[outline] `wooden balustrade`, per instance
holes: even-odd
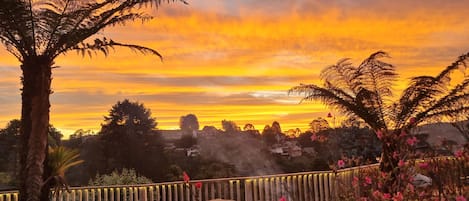
[[[240,201],[276,201],[285,196],[286,200],[305,201],[333,201],[336,196],[340,193],[339,183],[342,185],[352,186],[353,178],[359,175],[362,170],[378,170],[378,164],[343,169],[336,171],[322,171],[272,175],[262,176],[229,178],[198,180],[190,181],[189,183],[179,182],[172,182],[136,185],[104,186],[71,187],[69,191],[62,191],[55,193],[51,196],[51,201],[205,201],[217,199]],[[18,201],[18,191],[7,191],[5,192],[0,192],[0,201]],[[198,189],[195,184],[199,182],[203,185]],[[454,160],[447,158],[450,162]],[[358,191],[361,189],[354,189]]]

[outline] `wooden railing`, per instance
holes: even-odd
[[[333,196],[338,193],[336,179],[340,177],[341,181],[352,181],[353,176],[359,169],[368,168],[377,168],[376,164],[372,165],[357,167],[340,170],[336,173],[331,171],[307,172],[251,177],[225,178],[219,179],[195,180],[185,183],[181,181],[177,182],[172,182],[136,185],[104,186],[70,187],[69,191],[62,191],[53,194],[51,201],[206,201],[216,199],[233,200],[238,201],[279,200],[282,196],[289,200],[308,201],[327,201],[332,200]],[[18,201],[18,191],[8,191],[6,192],[0,192],[0,201]],[[199,182],[203,184],[198,189],[195,184]]]
[[[217,199],[241,201],[276,201],[285,196],[286,200],[305,201],[332,201],[336,199],[341,190],[340,186],[352,186],[353,178],[359,175],[361,171],[372,170],[378,170],[378,164],[342,169],[336,172],[332,171],[322,171],[247,177],[195,180],[185,183],[181,181],[177,182],[172,182],[136,185],[104,186],[70,187],[69,191],[61,191],[51,196],[51,201],[205,201]],[[6,192],[0,192],[0,201],[18,201],[18,191],[8,191]],[[195,184],[200,182],[202,184],[199,189]],[[455,161],[453,159],[447,158],[443,160]],[[459,175],[452,179],[459,180]]]

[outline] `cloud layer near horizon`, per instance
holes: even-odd
[[[287,96],[286,90],[299,83],[317,83],[320,70],[342,58],[350,56],[356,64],[376,50],[385,50],[393,57],[387,61],[395,64],[402,78],[396,89],[402,88],[406,83],[406,78],[423,73],[433,75],[461,54],[469,50],[469,23],[466,12],[468,1],[426,1],[422,3],[411,1],[327,1],[323,0],[315,1],[300,0],[292,1],[275,0],[269,1],[243,0],[194,0],[188,5],[177,4],[164,5],[157,10],[151,10],[156,19],[144,24],[137,23],[105,30],[103,34],[117,41],[144,45],[159,50],[164,56],[164,62],[159,62],[157,57],[137,55],[123,48],[108,57],[97,55],[91,59],[78,56],[72,53],[59,57],[55,62],[60,68],[54,69],[54,73],[51,115],[51,123],[68,134],[79,128],[99,130],[102,118],[114,103],[125,98],[142,102],[151,109],[158,122],[158,127],[164,129],[177,128],[179,117],[191,113],[197,114],[202,125],[213,125],[219,127],[222,119],[235,120],[241,127],[246,123],[253,123],[259,129],[275,120],[280,122],[284,129],[299,127],[304,129],[313,118],[327,114],[330,110],[321,104],[309,103],[298,104],[299,97]],[[20,118],[20,72],[17,62],[2,49],[0,55],[0,127],[13,118]]]

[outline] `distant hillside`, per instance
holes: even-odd
[[[435,124],[430,124],[421,126],[415,129],[414,132],[416,133],[427,134],[430,136],[428,137],[427,142],[431,145],[440,145],[443,140],[452,140],[456,142],[459,146],[464,144],[467,142],[462,133],[457,129],[449,123],[433,123]],[[463,123],[465,126],[468,122],[467,121]]]

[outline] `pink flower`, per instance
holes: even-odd
[[[416,119],[413,117],[412,116],[409,120],[409,122],[411,125],[416,123]]]
[[[467,201],[466,198],[465,198],[461,195],[456,197],[456,201]]]
[[[283,195],[279,200],[280,201],[286,201],[286,199]]]
[[[310,139],[311,137],[311,141],[313,141],[313,142],[317,140],[318,138],[316,134],[314,133],[315,134],[311,135]]]
[[[413,146],[414,146],[417,142],[418,141],[416,137],[415,136],[411,138],[408,138],[406,142],[407,142],[408,145]]]
[[[381,193],[380,191],[376,190],[373,192],[373,196],[376,198],[380,198],[382,194]]]
[[[405,166],[405,162],[403,160],[399,160],[398,165],[400,167],[401,167]]]
[[[337,164],[339,168],[344,168],[345,166],[345,162],[342,160],[338,160]]]
[[[190,178],[188,174],[184,171],[183,174],[183,179],[185,183],[188,183],[190,180]]]
[[[424,197],[425,196],[425,192],[423,191],[419,193],[419,197]]]
[[[368,176],[366,176],[365,179],[365,184],[371,185],[372,181],[372,179]]]
[[[394,151],[393,154],[393,158],[396,159],[399,157],[399,153],[396,151]]]
[[[368,201],[368,198],[364,197],[362,197],[361,196],[360,201]]]
[[[427,162],[423,162],[419,164],[419,168],[422,169],[426,169],[430,166],[429,165]]]
[[[378,130],[376,133],[378,139],[382,139],[383,138],[383,134],[381,130]]]
[[[382,183],[380,182],[377,183],[378,188],[382,189],[380,188],[382,188]]]
[[[407,134],[405,130],[402,130],[400,136],[398,137],[405,137]]]
[[[413,185],[410,183],[408,183],[407,186],[407,188],[410,193],[414,193],[415,190]]]
[[[454,157],[462,157],[463,155],[463,150],[460,149],[456,151],[454,155],[456,156]]]
[[[353,178],[352,184],[355,188],[358,184],[359,178],[355,176]]]
[[[391,194],[387,193],[384,193],[383,196],[384,199],[391,199]]]
[[[201,189],[202,187],[202,182],[197,182],[196,184],[195,182],[195,186],[197,189]]]
[[[387,173],[385,172],[381,172],[381,176],[382,178],[386,178],[387,177]]]
[[[405,198],[403,198],[403,194],[401,192],[397,192],[395,196],[394,194],[393,201],[401,201]]]
[[[412,183],[414,181],[414,177],[410,177],[409,176],[408,181]]]

